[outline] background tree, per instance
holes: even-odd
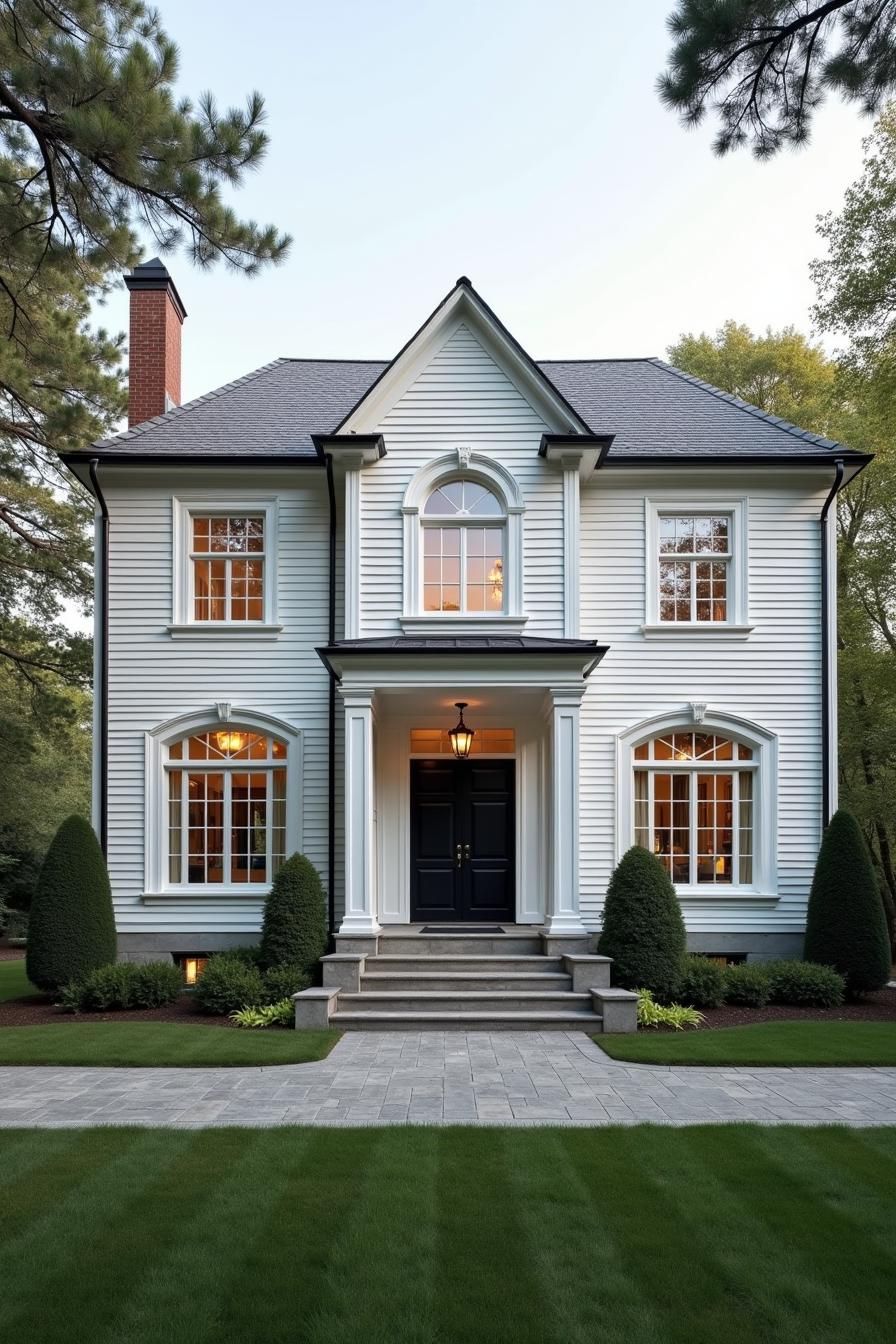
[[[90,325],[92,308],[139,258],[147,236],[153,251],[181,246],[194,263],[205,266],[219,261],[246,274],[285,256],[290,240],[273,227],[239,219],[221,195],[262,162],[267,146],[262,98],[253,92],[243,109],[218,110],[211,94],[203,94],[196,105],[174,96],[179,56],[154,10],[135,0],[0,0],[0,667],[11,669],[18,683],[5,703],[14,704],[26,737],[58,711],[61,725],[72,722],[64,687],[85,688],[89,683],[90,645],[68,627],[74,611],[89,609],[92,585],[92,500],[59,468],[57,455],[104,435],[115,427],[126,407],[120,360],[124,341]],[[0,835],[8,845],[17,824],[6,813],[16,802],[4,788],[0,805]]]
[[[756,335],[736,322],[727,322],[716,334],[686,335],[667,351],[671,363],[772,413],[860,450],[877,453],[876,461],[839,495],[838,507],[839,780],[842,802],[857,818],[882,881],[896,899],[896,815],[891,801],[896,795],[896,583],[892,559],[896,551],[896,390],[890,360],[834,360],[793,329]]]
[[[896,3],[892,0],[681,0],[667,21],[673,40],[667,68],[657,83],[662,100],[690,125],[700,123],[709,109],[715,114],[719,128],[713,145],[719,155],[748,144],[758,157],[768,157],[787,145],[799,144],[808,138],[813,113],[830,90],[860,105],[866,113],[875,114],[896,84]]]

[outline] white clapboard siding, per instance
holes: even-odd
[[[609,653],[591,677],[582,717],[582,911],[588,925],[598,927],[604,895],[616,856],[616,736],[634,724],[693,702],[755,722],[778,736],[778,902],[770,908],[727,897],[685,904],[686,923],[693,932],[797,932],[802,926],[820,834],[822,775],[820,666],[819,513],[827,489],[774,473],[698,478],[682,470],[678,476],[645,484],[646,472],[614,477],[610,471],[598,472],[582,492],[581,634],[610,645]],[[695,502],[748,497],[749,571],[749,618],[755,629],[744,642],[682,637],[674,641],[645,639],[640,631],[645,609],[645,495],[689,488]]]
[[[106,466],[102,477],[110,512],[109,865],[119,933],[232,932],[254,934],[260,926],[261,901],[245,905],[204,895],[153,905],[144,904],[144,733],[179,715],[208,710],[210,725],[215,723],[214,703],[222,701],[285,720],[303,733],[303,799],[290,799],[289,807],[302,806],[304,850],[327,880],[327,677],[314,648],[326,642],[328,605],[328,508],[324,472],[257,468],[249,474],[220,469],[187,475],[182,469],[134,472]],[[277,617],[284,630],[274,642],[224,638],[171,639],[167,628],[172,619],[172,496],[199,492],[210,500],[239,498],[241,489],[269,492],[279,498]]]
[[[361,557],[361,606],[362,634],[372,636],[397,633],[402,612],[403,534],[401,507],[407,486],[417,471],[434,457],[462,444],[495,458],[516,477],[524,502],[524,611],[529,615],[526,634],[543,636],[563,634],[563,530],[561,474],[536,455],[541,436],[549,427],[467,326],[460,323],[386,415],[380,426],[387,445],[387,456],[361,474],[362,526]]]

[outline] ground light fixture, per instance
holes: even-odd
[[[469,756],[475,732],[464,723],[463,710],[468,707],[468,702],[454,702],[459,711],[459,720],[457,725],[449,731],[453,753],[457,759],[465,759]]]

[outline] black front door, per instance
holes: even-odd
[[[514,760],[432,760],[411,761],[411,921],[512,921],[515,915],[514,802]]]

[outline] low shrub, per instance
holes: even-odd
[[[179,968],[170,963],[157,962],[153,963],[117,963],[97,968],[81,980],[66,986],[62,992],[60,1002],[62,1007],[71,1012],[100,1012],[136,1009],[146,1010],[162,1006],[175,1000],[183,989]]]
[[[661,1005],[655,1002],[652,992],[641,988],[638,992],[637,1019],[639,1027],[654,1028],[665,1026],[681,1031],[686,1027],[697,1028],[704,1019],[704,1015],[692,1007],[677,1004]]]
[[[264,986],[259,969],[244,958],[225,953],[212,956],[197,981],[194,993],[194,1003],[199,1012],[210,1015],[226,1015],[241,1008],[259,1006],[264,1000]]]
[[[294,1006],[290,998],[285,998],[276,1002],[260,1006],[248,1006],[229,1013],[230,1017],[239,1028],[256,1029],[275,1026],[282,1027],[290,1027],[294,1025]]]
[[[829,966],[796,960],[781,960],[764,964],[763,968],[770,977],[770,999],[771,1003],[832,1008],[839,1006],[844,1000],[846,989],[844,978]]]
[[[681,974],[676,997],[684,1003],[699,1008],[716,1008],[722,1003],[724,996],[724,971],[723,967],[703,956],[688,953],[682,960]]]
[[[225,952],[217,955],[225,955],[230,958],[238,960],[244,964],[251,966],[261,966],[261,947],[257,944],[244,945],[228,948]]]
[[[293,965],[277,965],[269,968],[262,973],[264,1003],[268,1005],[278,1003],[309,987],[311,978],[301,966]]]
[[[771,978],[765,966],[761,964],[745,963],[726,967],[723,973],[724,983],[724,998],[726,1003],[740,1006],[760,1008],[768,1003],[771,993]]]

